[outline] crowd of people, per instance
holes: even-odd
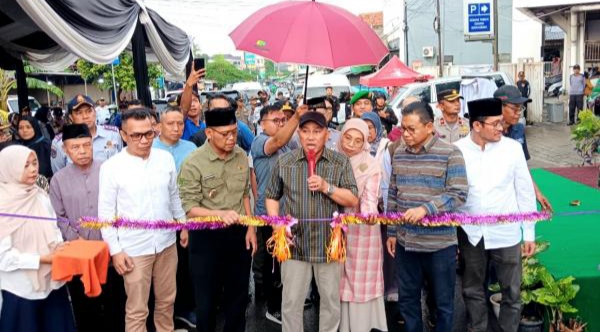
[[[215,93],[203,105],[194,87],[204,72],[193,70],[178,101],[160,114],[138,104],[119,112],[118,126],[104,124],[112,117],[88,96],[78,94],[67,105],[67,123],[56,130],[49,111],[18,115],[13,130],[4,127],[0,164],[0,282],[3,301],[0,316],[0,331],[145,331],[148,325],[159,331],[173,331],[176,318],[201,331],[215,331],[217,311],[224,312],[224,331],[245,331],[250,277],[254,272],[255,292],[265,298],[267,319],[282,326],[283,331],[303,331],[303,309],[310,300],[319,302],[319,331],[387,331],[386,302],[395,301],[406,331],[421,332],[425,322],[438,331],[453,331],[456,286],[465,299],[469,331],[487,331],[486,283],[490,281],[487,267],[492,263],[503,294],[499,322],[502,331],[516,331],[520,318],[521,258],[535,252],[535,224],[530,222],[458,227],[427,227],[417,224],[424,217],[450,211],[474,215],[534,212],[538,200],[544,210],[552,207],[533,181],[525,162],[529,158],[524,126],[517,121],[528,100],[516,86],[503,86],[490,98],[468,101],[469,119],[459,116],[462,96],[454,89],[437,93],[441,117],[435,118],[432,106],[413,97],[403,101],[400,120],[386,104],[386,96],[363,91],[338,99],[329,90],[304,102],[281,99],[271,104],[265,92],[249,97],[250,105]],[[75,239],[106,241],[112,259],[100,297],[86,297],[79,279],[65,283],[51,280],[52,257]],[[368,223],[348,226],[345,232],[347,248],[346,262],[329,262],[326,251],[334,213],[372,214],[401,211],[406,224],[385,227]],[[118,217],[147,222],[167,221],[182,222],[195,217],[215,216],[230,227],[211,230],[150,230],[119,228],[85,229],[77,221],[85,216],[108,221]],[[266,249],[266,242],[279,227],[247,227],[239,224],[243,215],[292,216],[298,223],[284,231],[291,249],[291,258],[279,264]],[[349,105],[344,125],[332,122],[342,104]],[[430,318],[422,322],[422,295],[429,297]],[[22,218],[13,215],[56,218],[58,223]],[[462,284],[456,285],[457,273],[462,274]]]

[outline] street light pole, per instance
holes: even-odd
[[[119,104],[117,100],[117,96],[116,83],[114,71],[114,63],[115,62],[111,63],[112,77],[113,84],[114,98],[115,106],[116,104],[118,108],[119,106]]]
[[[408,7],[407,1],[409,0],[404,0],[404,30],[403,28],[404,34],[404,43],[405,63],[407,66],[409,61],[408,50],[408,19],[407,15]]]
[[[438,37],[438,66],[439,68],[438,73],[439,77],[443,77],[443,70],[444,66],[443,55],[442,38],[441,31],[441,23],[440,4],[440,0],[436,0],[436,16],[435,20],[437,24],[436,26],[436,30]]]
[[[494,67],[494,71],[498,71],[499,56],[498,43],[499,37],[498,39],[499,34],[498,27],[498,2],[497,0],[493,0],[493,8],[494,30],[493,49]]]

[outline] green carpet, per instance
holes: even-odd
[[[600,214],[560,215],[562,213],[567,213],[600,210],[600,190],[589,187],[541,169],[531,170],[532,175],[540,189],[550,201],[556,214],[551,221],[539,223],[536,227],[536,235],[539,240],[545,240],[550,242],[550,248],[540,255],[540,260],[556,278],[562,278],[568,276],[574,276],[581,288],[573,304],[579,311],[578,315],[585,321],[589,323],[587,331],[600,331]],[[581,200],[581,206],[572,206],[568,203],[574,200]]]

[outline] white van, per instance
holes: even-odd
[[[7,99],[8,110],[6,110],[10,113],[15,113],[19,114],[18,97],[15,95],[9,95]],[[31,110],[31,115],[35,115],[36,110],[42,106],[40,104],[34,97],[30,96],[28,98],[28,104]]]
[[[460,90],[461,80],[478,77],[488,78],[494,82],[498,88],[506,84],[514,85],[514,81],[504,72],[489,72],[487,73],[475,73],[471,75],[467,75],[441,78],[435,79],[425,82],[408,84],[400,88],[394,98],[389,104],[397,116],[400,121],[401,117],[401,104],[404,99],[409,96],[415,96],[420,98],[420,100],[429,103],[433,109],[436,117],[441,116],[441,112],[437,107],[437,93],[444,90],[453,89]]]
[[[307,98],[322,96],[326,94],[325,90],[328,86],[333,88],[333,94],[338,97],[339,97],[342,92],[350,93],[351,89],[351,85],[349,79],[345,75],[339,74],[318,74],[316,75],[312,75],[308,77],[307,88]]]
[[[264,89],[260,83],[258,82],[237,82],[239,83],[234,83],[229,90],[235,90],[239,92],[249,98],[253,96],[258,94],[258,92]]]

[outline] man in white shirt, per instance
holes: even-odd
[[[128,147],[101,165],[98,212],[100,220],[111,220],[116,217],[121,217],[136,221],[181,220],[185,219],[177,186],[177,174],[174,159],[168,152],[151,147],[155,133],[152,127],[150,111],[144,108],[140,108],[124,113],[121,134]],[[127,297],[125,325],[127,331],[146,331],[146,319],[148,315],[148,300],[151,283],[154,282],[155,305],[154,320],[157,331],[174,331],[173,312],[176,292],[177,251],[175,246],[176,236],[175,231],[107,228],[102,230],[102,237],[108,243],[114,266],[118,273],[123,275]]]
[[[502,100],[494,98],[487,98],[469,102],[471,134],[455,143],[462,152],[465,162],[469,187],[469,192],[467,200],[460,210],[471,215],[524,213],[536,211],[536,197],[532,181],[520,143],[503,136]],[[500,310],[499,323],[502,331],[517,331],[521,314],[520,289],[522,269],[521,262],[521,255],[530,256],[535,252],[535,223],[525,222],[521,223],[504,223],[493,225],[461,226],[458,233],[460,254],[464,264],[463,285],[463,292],[469,318],[469,331],[480,332],[487,332],[487,303],[485,293],[485,284],[488,261],[493,262],[502,291],[502,302]],[[521,249],[522,238],[525,243]]]
[[[101,97],[98,102],[98,105],[94,108],[96,109],[97,123],[99,125],[103,125],[107,124],[110,118],[110,111],[106,103],[105,98]]]

